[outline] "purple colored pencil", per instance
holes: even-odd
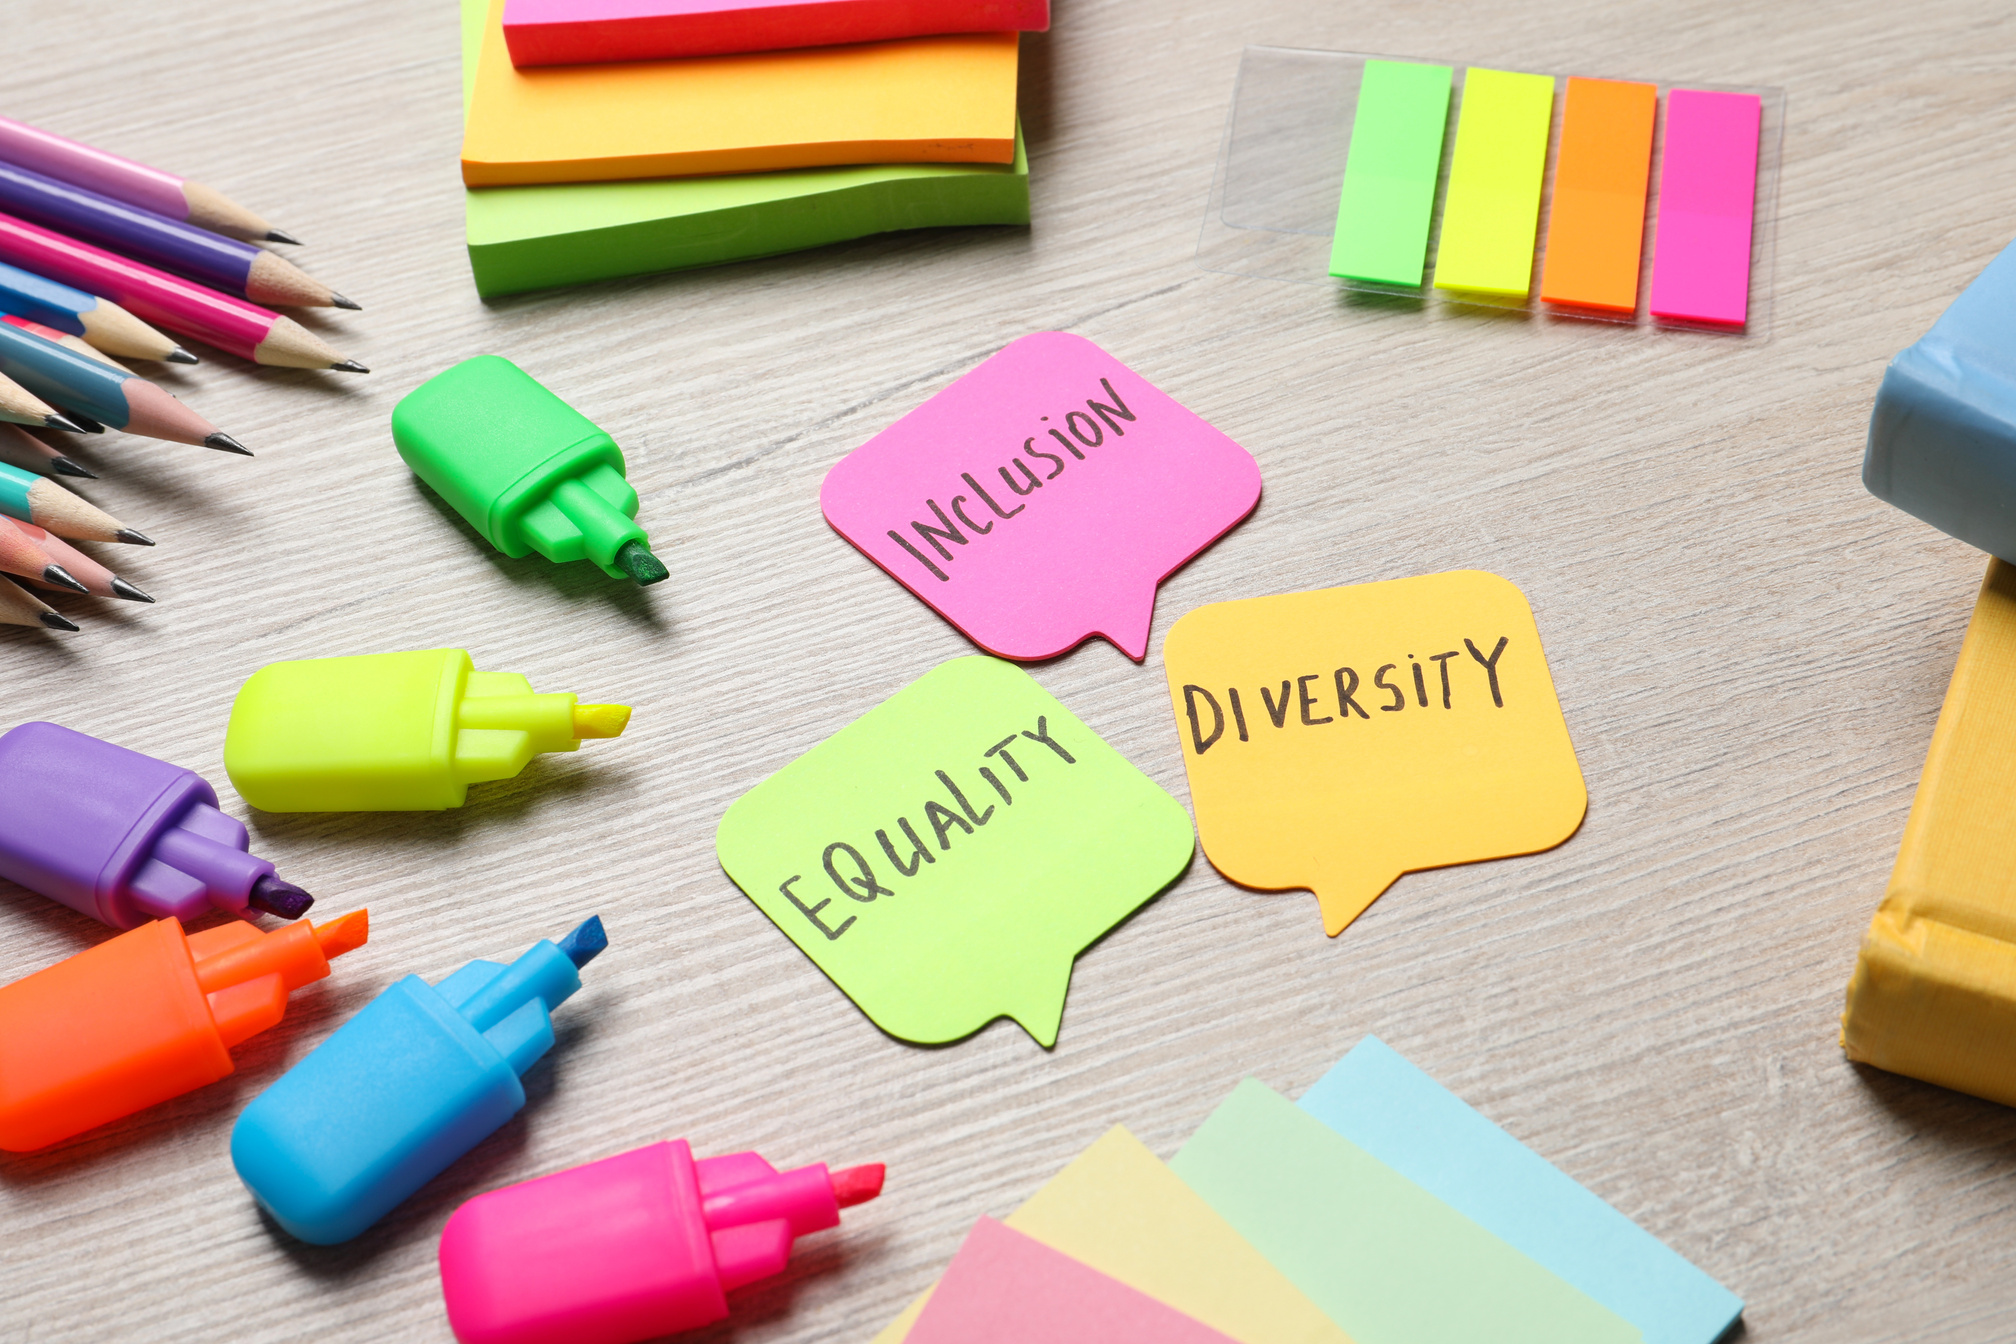
[[[256,246],[165,217],[20,166],[0,156],[0,209],[66,234],[127,255],[251,301],[278,306],[356,306],[277,255]]]
[[[0,117],[0,157],[40,173],[169,218],[241,239],[294,243],[296,239],[271,227],[262,217],[201,183],[182,178],[11,119]]]

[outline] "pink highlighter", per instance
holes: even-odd
[[[831,1172],[821,1163],[779,1173],[753,1151],[695,1160],[685,1139],[654,1145],[478,1196],[454,1212],[443,1231],[438,1257],[450,1326],[461,1344],[629,1344],[704,1326],[728,1316],[727,1292],[784,1271],[794,1238],[838,1225],[840,1209],[871,1200],[881,1193],[885,1167],[874,1163]]]

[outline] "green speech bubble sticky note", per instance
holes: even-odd
[[[943,663],[741,797],[728,809],[716,833],[717,856],[730,877],[880,1028],[900,1039],[925,1044],[959,1040],[1001,1015],[1014,1019],[1047,1048],[1055,1042],[1074,958],[1180,875],[1193,856],[1194,838],[1187,812],[1015,665],[976,655]]]

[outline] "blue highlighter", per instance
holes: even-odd
[[[237,1172],[259,1202],[286,1231],[306,1242],[331,1245],[355,1238],[517,1113],[526,1102],[520,1076],[555,1044],[549,1013],[580,988],[579,970],[608,945],[601,920],[594,916],[557,942],[542,940],[508,966],[475,960],[433,986],[410,974],[392,985],[250,1103],[233,1126],[230,1151]]]

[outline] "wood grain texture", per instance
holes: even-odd
[[[1858,940],[1882,890],[1984,558],[1867,496],[1857,479],[1864,425],[1880,372],[2011,236],[2016,20],[1968,0],[1740,5],[1658,0],[1337,5],[1060,0],[1054,33],[1027,39],[1023,79],[1036,225],[879,239],[754,264],[480,304],[462,256],[453,6],[380,0],[84,0],[11,15],[7,113],[206,181],[309,241],[293,257],[369,310],[304,318],[378,372],[365,379],[247,367],[222,355],[161,378],[261,455],[254,460],[112,436],[84,453],[105,475],[84,493],[162,544],[119,559],[160,605],[95,609],[78,637],[0,631],[7,722],[48,717],[223,778],[222,731],[236,686],[272,659],[455,645],[536,685],[639,706],[628,736],[536,765],[447,815],[252,818],[257,848],[336,911],[369,905],[375,938],[238,1055],[234,1078],[43,1155],[0,1159],[0,1341],[444,1341],[433,1245],[448,1212],[473,1193],[672,1135],[787,1162],[887,1160],[889,1189],[698,1341],[863,1341],[942,1268],[976,1215],[1005,1213],[1115,1120],[1167,1156],[1243,1074],[1297,1093],[1364,1032],[1374,1032],[1746,1298],[1751,1341],[2001,1340],[2016,1327],[2016,1112],[1845,1063],[1835,1025]],[[1204,863],[1081,959],[1054,1053],[1005,1022],[943,1050],[905,1047],[869,1025],[718,871],[710,838],[732,798],[967,642],[826,529],[815,496],[830,463],[1016,335],[1051,327],[1091,337],[1256,454],[1267,482],[1257,514],[1163,587],[1155,629],[1201,602],[1474,566],[1510,576],[1533,603],[1592,798],[1581,833],[1548,855],[1406,877],[1334,942],[1309,897],[1237,890]],[[1192,255],[1241,47],[1249,41],[1478,60],[1509,67],[1787,88],[1772,339],[1760,343],[1343,308],[1320,289],[1201,272]],[[599,910],[612,934],[517,1119],[361,1240],[328,1250],[291,1244],[260,1219],[227,1162],[228,1125],[247,1099],[392,979],[512,952]],[[649,593],[485,551],[398,463],[386,425],[395,399],[457,358],[509,355],[617,436],[671,580]],[[1101,643],[1032,669],[1039,680],[1161,784],[1188,800],[1156,652],[1138,668]],[[0,979],[12,980],[107,933],[36,897],[0,890]]]

